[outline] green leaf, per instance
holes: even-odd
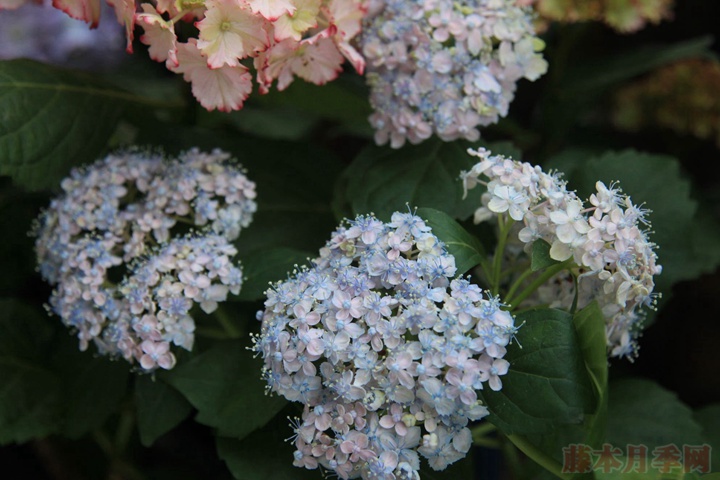
[[[264,292],[269,288],[269,283],[285,279],[295,266],[307,263],[307,259],[314,256],[310,253],[292,248],[278,247],[257,251],[243,258],[242,264],[243,268],[244,282],[237,298],[244,301],[256,300],[264,298]]]
[[[277,428],[264,428],[244,440],[222,437],[216,437],[216,444],[219,457],[224,460],[228,468],[235,478],[239,480],[321,480],[323,476],[320,470],[310,470],[293,466],[293,455],[294,447],[284,440],[293,434],[289,424],[286,429]]]
[[[238,157],[248,170],[248,176],[257,183],[258,201],[258,210],[250,227],[241,233],[240,237],[236,242],[241,260],[251,252],[272,247],[284,247],[313,252],[317,252],[326,242],[337,225],[330,208],[334,183],[341,171],[341,164],[333,155],[308,143],[246,141],[242,143]]]
[[[607,389],[608,367],[606,348],[605,325],[605,319],[597,304],[593,302],[573,316],[573,325],[576,332],[584,363],[592,383],[593,395],[596,400],[596,408],[590,412],[586,412],[580,424],[573,424],[557,425],[549,432],[542,434],[528,436],[528,441],[558,463],[563,462],[563,448],[573,444],[584,444],[596,449],[601,448],[605,433],[605,427],[607,419],[607,407],[608,393]]]
[[[455,142],[447,143],[434,139],[415,146],[411,145],[395,150],[388,147],[369,146],[360,153],[343,175],[343,187],[338,189],[354,214],[375,213],[381,220],[388,220],[394,211],[407,211],[408,207],[429,207],[445,212],[453,218],[466,219],[480,204],[481,189],[475,189],[469,192],[468,199],[462,201],[463,191],[459,178],[461,171],[470,169],[476,162],[476,158],[467,154],[467,142]]]
[[[713,253],[716,249],[708,249],[703,229],[715,226],[713,221],[704,224],[697,219],[698,204],[690,196],[691,184],[683,175],[678,161],[672,157],[642,153],[630,150],[618,152],[609,152],[597,157],[587,158],[562,155],[550,161],[548,167],[557,168],[566,173],[570,188],[577,189],[581,198],[587,198],[594,190],[595,183],[599,180],[609,185],[612,181],[618,181],[623,191],[631,197],[634,203],[652,211],[648,216],[652,223],[650,240],[658,244],[659,263],[663,266],[662,274],[655,278],[656,291],[669,293],[670,286],[679,281],[695,278],[702,273],[713,271],[720,261],[720,255]],[[717,228],[710,233],[717,237]]]
[[[95,356],[90,352],[78,352],[77,340],[68,336],[64,328],[55,318],[48,322],[41,311],[12,300],[1,300],[0,305],[0,378],[7,379],[8,390],[0,392],[0,432],[0,442],[21,441],[51,433],[60,433],[72,438],[78,438],[92,430],[99,428],[118,408],[126,393],[129,368],[128,363]]]
[[[560,262],[551,257],[549,252],[551,247],[549,243],[541,239],[538,239],[533,242],[531,256],[531,269],[533,272],[541,270],[551,266]]]
[[[488,419],[507,434],[547,433],[561,424],[582,424],[584,413],[594,412],[597,407],[592,385],[584,362],[582,349],[573,326],[573,317],[565,311],[549,309],[537,309],[518,314],[516,318],[516,325],[522,325],[516,335],[518,343],[509,344],[505,358],[510,362],[510,370],[502,378],[503,388],[499,391],[483,390],[482,395],[491,413]]]
[[[11,443],[22,443],[33,438],[45,436],[55,432],[59,426],[60,416],[60,403],[59,399],[62,386],[58,378],[49,370],[15,357],[0,356],[0,377],[3,381],[0,385],[0,445]]]
[[[253,97],[250,101],[265,109],[290,107],[300,113],[323,118],[351,123],[364,123],[369,129],[368,116],[373,112],[367,100],[369,91],[360,77],[342,75],[337,80],[321,86],[302,81],[295,81],[286,89],[281,92],[274,89],[265,95]]]
[[[277,413],[288,402],[277,396],[266,396],[265,385],[261,378],[261,361],[253,356],[244,343],[237,341],[219,342],[207,351],[195,356],[187,363],[176,366],[173,370],[161,373],[160,377],[181,392],[198,411],[196,418],[198,422],[218,429],[219,435],[243,438],[254,430],[261,427]]]
[[[111,360],[106,357],[96,357],[89,351],[79,352],[75,338],[66,341],[53,359],[53,364],[57,366],[63,387],[63,417],[62,433],[69,438],[76,439],[102,426],[112,414],[117,411],[128,390],[129,364],[123,360]]]
[[[105,148],[108,140],[128,103],[138,99],[132,95],[99,81],[88,75],[63,70],[27,60],[0,61],[0,160],[0,174],[11,176],[16,183],[29,189],[42,189],[57,185],[58,181],[67,174],[71,166],[95,160]]]
[[[603,58],[594,58],[582,64],[578,64],[569,69],[563,77],[564,81],[558,89],[568,99],[573,99],[580,95],[585,95],[596,90],[607,88],[667,64],[689,58],[710,56],[713,37],[701,37],[682,42],[678,42],[671,45],[644,45],[638,48]]]
[[[142,444],[147,447],[151,446],[155,440],[172,429],[188,416],[193,408],[180,393],[160,380],[154,379],[149,375],[136,376],[135,385],[135,401],[138,427]]]
[[[573,323],[578,336],[578,340],[582,351],[583,358],[594,388],[594,394],[597,399],[597,409],[586,417],[584,423],[584,436],[583,440],[594,447],[599,448],[605,433],[605,428],[607,420],[608,392],[608,374],[607,343],[605,325],[605,318],[597,303],[594,302],[574,314]]]
[[[309,136],[313,129],[317,128],[320,121],[318,117],[311,114],[302,114],[292,109],[279,107],[275,109],[254,108],[246,105],[241,111],[231,113],[228,119],[239,131],[252,135],[256,135],[271,139],[286,140],[301,140]]]
[[[610,382],[608,417],[606,441],[611,444],[622,447],[628,444],[646,445],[650,453],[655,447],[673,443],[681,448],[683,444],[699,445],[703,443],[702,428],[693,418],[693,412],[677,398],[676,394],[665,389],[654,382],[646,379],[627,378]]]
[[[559,145],[565,145],[569,139],[576,139],[588,131],[575,128],[579,125],[587,124],[589,116],[600,107],[607,93],[624,82],[662,66],[685,59],[711,56],[712,38],[703,37],[696,39],[665,45],[644,45],[638,48],[617,50],[617,53],[603,57],[584,55],[588,59],[583,62],[574,62],[566,68],[554,83],[540,99],[539,106],[543,114],[537,116],[534,129],[542,135],[543,143],[556,150]],[[563,26],[563,29],[583,29],[582,25]]]
[[[19,188],[12,187],[10,180],[6,178],[0,185],[0,229],[3,233],[3,240],[0,246],[0,263],[3,267],[4,274],[0,279],[0,296],[14,296],[18,292],[27,291],[29,282],[33,281],[35,276],[36,256],[33,246],[33,240],[28,237],[39,211],[47,205],[47,198],[43,195],[25,192]]]
[[[716,403],[702,408],[694,412],[693,417],[696,423],[702,426],[703,441],[711,446],[712,471],[720,473],[720,403]]]
[[[703,442],[702,429],[695,420],[692,412],[688,407],[678,400],[675,394],[663,388],[654,382],[646,379],[625,378],[610,383],[610,400],[608,414],[608,427],[605,441],[612,446],[620,449],[623,455],[628,455],[627,445],[638,445],[646,448],[647,474],[624,474],[620,471],[606,471],[599,469],[595,471],[595,477],[599,480],[648,479],[695,478],[694,474],[684,475],[679,466],[668,473],[663,473],[651,463],[655,456],[652,451],[657,447],[675,446],[681,455],[684,445],[702,446]],[[628,458],[624,456],[618,459],[626,466]]]
[[[417,214],[426,221],[427,225],[431,227],[433,233],[438,239],[444,243],[449,253],[454,256],[457,270],[456,275],[463,275],[472,268],[482,262],[485,258],[484,247],[477,238],[468,232],[457,222],[443,212],[429,208],[421,208],[417,210]]]
[[[52,339],[53,330],[41,311],[15,300],[1,299],[0,304],[0,382],[0,445],[14,442],[21,443],[35,437],[44,436],[55,432],[59,425],[61,383],[55,374],[43,365],[48,343]]]
[[[15,357],[30,360],[41,360],[45,355],[45,346],[52,337],[53,329],[43,311],[12,299],[0,299],[0,357]]]

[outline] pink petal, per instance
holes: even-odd
[[[63,11],[71,17],[85,22],[90,24],[90,28],[96,28],[98,24],[100,16],[100,4],[99,0],[53,0],[52,4],[56,8]]]
[[[234,67],[225,66],[217,69],[210,69],[205,58],[197,48],[196,39],[191,38],[186,44],[179,43],[177,57],[179,64],[175,66],[166,62],[167,68],[176,73],[182,73],[185,80],[191,83],[193,95],[207,111],[216,109],[223,111],[239,110],[252,90],[252,78],[247,68],[241,65]]]

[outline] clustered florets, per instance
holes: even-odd
[[[521,0],[515,0],[522,5],[533,5],[539,16],[538,20],[539,28],[546,29],[549,22],[577,22],[602,21],[617,31],[623,33],[633,33],[643,28],[648,24],[657,24],[664,20],[672,17],[673,0]]]
[[[350,43],[359,32],[365,9],[361,0],[159,0],[141,3],[134,0],[106,0],[114,9],[119,23],[125,26],[127,51],[131,53],[135,25],[145,30],[139,41],[149,46],[149,55],[154,60],[165,63],[168,69],[183,76],[192,86],[192,93],[205,109],[227,111],[240,109],[252,90],[252,74],[242,60],[252,59],[260,92],[267,93],[276,79],[279,91],[285,89],[296,76],[319,85],[335,79],[342,70],[342,64],[346,58],[359,73],[363,73],[365,61]],[[53,5],[70,16],[87,22],[96,27],[100,19],[100,0],[54,0]],[[185,22],[194,24],[199,32],[182,43],[176,35],[176,24]],[[29,0],[0,0],[0,8],[16,8]]]
[[[439,470],[464,457],[472,443],[467,423],[489,414],[475,392],[486,384],[498,391],[509,364],[502,358],[515,331],[513,317],[502,309],[498,299],[485,297],[477,286],[462,278],[452,279],[456,270],[455,261],[421,218],[410,214],[395,213],[387,224],[371,216],[360,216],[337,229],[310,269],[304,269],[267,290],[266,310],[257,313],[263,324],[255,348],[265,359],[264,375],[272,391],[305,405],[302,417],[295,425],[295,465],[312,469],[321,466],[336,473],[340,478],[389,479],[419,479],[419,454],[427,458],[432,468]]]
[[[83,351],[92,340],[101,353],[137,361],[143,369],[172,368],[176,362],[170,344],[192,350],[195,324],[188,312],[197,303],[206,312],[212,312],[229,292],[237,293],[242,283],[242,271],[229,260],[238,252],[229,242],[238,236],[242,227],[248,226],[255,210],[255,186],[238,167],[228,162],[229,154],[216,150],[208,154],[194,149],[182,154],[178,160],[168,161],[158,155],[134,152],[111,155],[83,169],[75,169],[61,184],[65,194],[54,200],[38,221],[36,246],[39,268],[43,277],[55,287],[50,298],[50,309],[76,331]],[[205,229],[174,237],[172,229],[178,224]]]
[[[498,118],[506,115],[514,94],[516,82],[522,78],[534,80],[546,72],[547,64],[538,51],[542,49],[542,41],[534,36],[529,10],[515,4],[515,0],[475,0],[460,3],[449,0],[425,0],[417,2],[402,0],[385,0],[365,18],[360,42],[362,52],[367,62],[367,79],[372,89],[370,101],[375,111],[370,118],[378,145],[389,142],[394,149],[409,141],[417,144],[434,134],[446,141],[458,139],[477,140],[479,135],[478,127],[497,122]]]
[[[347,58],[361,75],[364,68],[364,60],[349,42],[359,33],[364,9],[360,0],[213,0],[201,1],[191,0],[177,1],[159,0],[153,4],[141,3],[142,12],[131,18],[146,31],[139,40],[148,45],[151,58],[165,63],[169,70],[183,75],[185,80],[192,84],[192,93],[207,110],[217,109],[225,111],[240,109],[252,89],[252,73],[241,61],[245,59],[252,59],[257,75],[256,79],[261,93],[267,93],[276,79],[279,90],[284,90],[297,76],[309,82],[321,85],[336,78],[341,71],[343,62]],[[179,43],[175,31],[175,24],[182,20],[194,22],[199,35]]]
[[[488,187],[482,198],[482,206],[475,211],[475,222],[487,220],[496,215],[506,214],[516,222],[517,238],[524,244],[527,251],[538,238],[551,244],[550,256],[559,262],[571,259],[577,267],[578,281],[578,307],[583,307],[596,299],[606,318],[607,345],[611,356],[631,356],[636,352],[637,346],[635,340],[639,332],[643,306],[649,306],[653,304],[654,275],[661,273],[661,266],[656,264],[655,244],[649,241],[642,225],[649,227],[647,211],[636,205],[614,185],[608,187],[602,182],[596,182],[596,192],[589,197],[590,205],[586,206],[573,192],[568,190],[558,174],[546,174],[540,167],[491,154],[488,150],[468,151],[482,160],[463,176],[466,190],[473,188],[480,182]],[[575,295],[571,273],[564,272],[541,291],[536,303],[559,307],[571,307]]]

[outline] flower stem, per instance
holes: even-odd
[[[219,339],[221,340],[230,338],[227,332],[225,329],[209,327],[196,327],[195,334],[202,337],[213,339]]]
[[[181,223],[196,227],[197,225],[194,221],[188,218],[176,215],[172,216],[172,219],[179,223]]]
[[[474,445],[492,448],[500,448],[501,444],[497,439],[487,437],[488,434],[497,430],[496,426],[489,422],[484,422],[471,429],[471,432]]]
[[[116,455],[122,455],[126,449],[133,432],[135,425],[135,417],[132,408],[128,406],[129,407],[123,409],[119,419],[117,429],[115,433],[114,444],[114,451]]]
[[[506,298],[511,298],[526,279],[535,273],[532,269],[528,267],[515,281],[511,286],[508,291],[505,295]]]
[[[527,287],[513,299],[508,296],[507,304],[510,305],[510,311],[514,310],[519,304],[533,293],[548,280],[561,271],[564,270],[573,265],[572,258],[560,263],[556,264],[548,268],[540,275]]]
[[[506,244],[512,224],[514,223],[512,219],[508,217],[506,222],[505,215],[501,214],[498,217],[499,230],[498,241],[493,258],[492,272],[490,277],[491,291],[494,295],[498,295],[500,285],[502,270],[502,261]]]
[[[219,306],[214,313],[217,320],[220,325],[226,333],[228,338],[240,338],[243,333],[232,321],[225,311]]]

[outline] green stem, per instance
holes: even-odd
[[[512,478],[525,478],[528,476],[523,474],[523,463],[517,447],[505,437],[502,446],[502,451],[507,464],[509,465],[512,472]]]
[[[527,270],[530,266],[530,261],[516,261],[514,265],[504,270],[501,275],[501,278],[503,278],[519,272]]]
[[[126,449],[135,426],[135,417],[131,406],[122,410],[113,442],[107,434],[101,430],[97,430],[93,432],[93,438],[106,456],[109,464],[109,478],[120,478],[126,480],[146,480],[144,475],[133,465],[123,458],[123,454]]]
[[[220,307],[218,307],[215,312],[215,317],[226,333],[228,338],[239,338],[242,336],[242,332],[232,321],[225,311]]]
[[[492,438],[481,437],[477,439],[473,439],[473,444],[476,446],[487,447],[485,448],[499,449],[502,445],[500,441]]]
[[[512,219],[508,217],[506,223],[504,214],[498,215],[499,228],[498,243],[496,247],[493,259],[493,266],[492,275],[490,276],[491,292],[495,295],[499,295],[499,290],[501,278],[502,261],[505,248],[509,233],[513,223]]]
[[[105,455],[110,458],[113,454],[113,446],[112,442],[106,433],[101,430],[97,430],[92,433],[93,438]]]
[[[176,215],[175,215],[171,218],[177,222],[186,224],[197,228],[197,224],[195,222],[188,218]]]
[[[230,338],[227,332],[225,329],[209,327],[196,327],[195,334],[199,336],[208,338],[213,339],[217,339],[221,340]]]
[[[497,427],[493,424],[489,422],[483,422],[478,425],[472,428],[471,431],[473,439],[479,438],[497,430]]]
[[[516,291],[528,277],[535,273],[531,268],[527,268],[521,275],[521,276],[517,278],[508,291],[505,295],[506,298],[512,298]]]
[[[488,438],[487,435],[497,430],[496,426],[488,422],[484,422],[471,429],[471,432],[474,445],[492,448],[501,448],[501,442],[494,438]]]
[[[136,467],[129,463],[121,460],[117,460],[111,463],[111,471],[116,474],[120,476],[123,480],[146,480],[146,477]]]
[[[135,426],[135,418],[134,413],[131,407],[123,409],[119,419],[114,441],[114,451],[116,456],[121,456],[126,449]]]
[[[572,274],[573,277],[575,293],[570,311],[570,313],[574,315],[577,309],[579,294],[578,276],[574,271]]]
[[[562,465],[545,453],[541,451],[535,446],[530,443],[525,437],[518,435],[507,435],[507,438],[520,450],[531,459],[559,478],[564,479],[571,479],[573,475],[569,475],[562,472]]]
[[[507,302],[510,307],[510,311],[514,310],[519,304],[533,293],[548,280],[561,271],[573,265],[572,257],[564,262],[556,264],[548,268],[517,296],[513,298],[508,298]]]

